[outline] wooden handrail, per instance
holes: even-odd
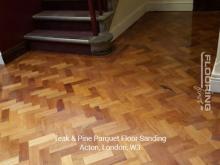
[[[92,31],[94,36],[97,36],[99,32],[99,28],[97,20],[96,11],[96,5],[98,8],[99,15],[102,15],[105,10],[106,12],[107,6],[107,0],[88,0],[89,14],[90,12],[91,21],[91,25]]]

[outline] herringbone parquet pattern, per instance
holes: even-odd
[[[13,165],[13,164],[32,165],[46,164],[53,165],[69,165],[74,164],[79,165],[90,164],[105,165],[109,164],[126,165],[144,164],[149,165],[173,165],[177,164],[186,165],[203,165],[207,164],[214,165],[220,164],[220,98],[217,94],[213,98],[212,112],[201,112],[196,98],[197,94],[192,86],[199,85],[200,69],[200,52],[205,51],[213,55],[213,61],[217,45],[220,12],[210,13],[173,12],[167,13],[159,12],[147,14],[115,42],[116,50],[109,56],[97,57],[41,52],[28,52],[21,58],[0,70],[0,155],[0,164]],[[105,136],[128,135],[160,135],[167,136],[167,143],[138,142],[141,146],[141,151],[79,151],[80,144],[92,144],[96,142],[56,142],[56,137],[67,135],[83,135],[87,136],[100,135]],[[126,145],[130,144],[126,142],[120,142]]]

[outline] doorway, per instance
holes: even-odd
[[[211,11],[220,10],[220,0],[194,0],[194,11]]]

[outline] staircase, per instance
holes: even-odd
[[[109,53],[111,50],[111,42],[113,38],[112,34],[108,32],[110,27],[112,17],[114,12],[112,7],[111,1],[107,0],[43,0],[42,5],[43,10],[32,17],[34,21],[36,29],[32,32],[25,35],[24,37],[27,41],[30,49],[44,50],[55,51],[70,52],[88,54],[96,54],[96,55]]]

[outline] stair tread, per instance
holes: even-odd
[[[48,30],[36,30],[32,32],[25,35],[24,38],[30,40],[46,41],[55,42],[72,43],[89,44],[90,39],[94,36],[92,34],[91,32],[73,31],[66,31]]]
[[[87,11],[80,11],[62,10],[45,10],[47,11],[43,11],[33,16],[34,19],[48,20],[67,21],[89,21],[90,19],[89,12]],[[98,11],[97,14],[97,20],[102,21],[100,20],[104,20],[113,14],[113,12],[111,11],[109,12],[104,12],[103,15],[99,15]]]

